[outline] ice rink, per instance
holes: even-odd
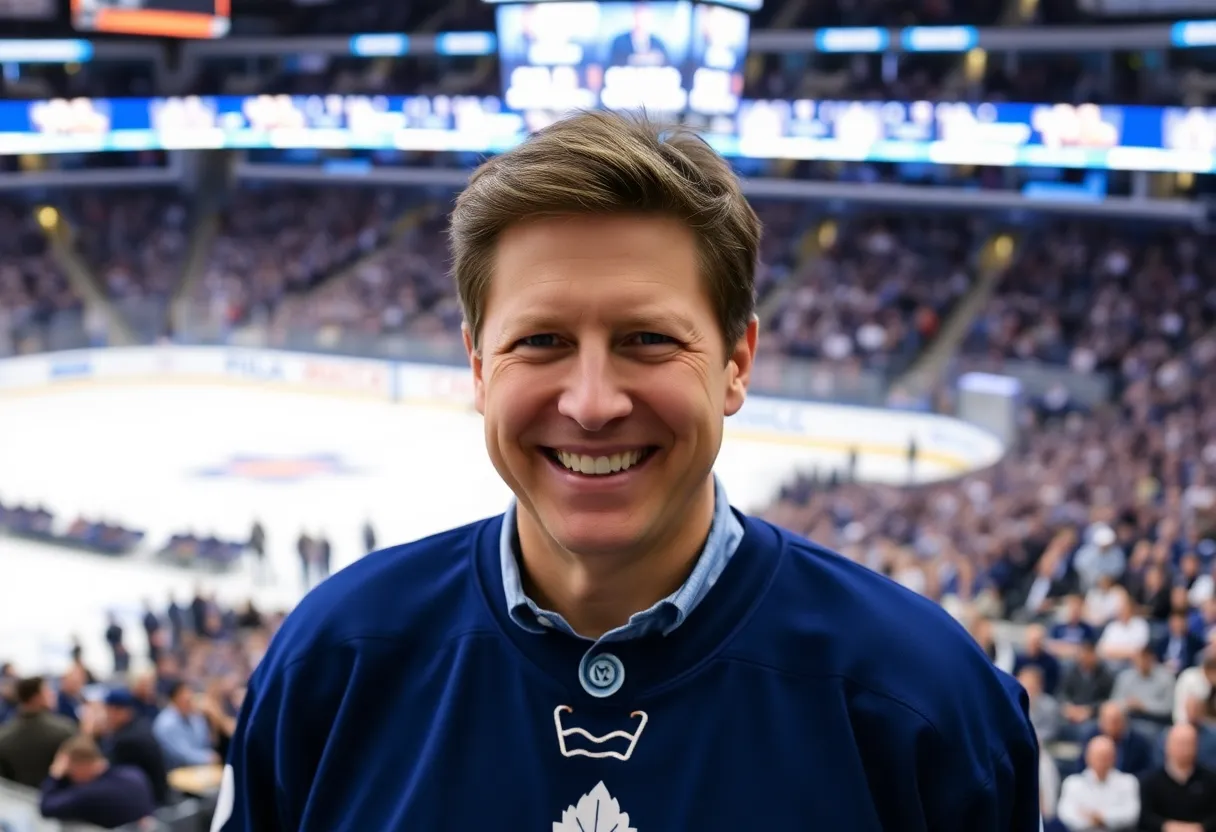
[[[294,544],[301,529],[330,536],[335,570],[362,555],[360,530],[366,518],[374,522],[380,547],[412,540],[445,528],[502,511],[510,496],[486,457],[480,416],[474,413],[267,390],[176,386],[125,387],[87,386],[0,396],[0,499],[6,503],[45,504],[63,526],[78,514],[147,530],[144,552],[115,560],[0,537],[0,660],[13,660],[22,671],[55,671],[65,663],[71,636],[80,637],[89,663],[108,671],[111,659],[102,639],[108,610],[121,616],[133,656],[141,662],[146,645],[138,617],[142,599],[151,599],[162,613],[170,593],[187,602],[199,582],[228,603],[252,596],[266,607],[293,604],[302,591]],[[795,469],[845,467],[844,453],[795,444],[741,440],[728,432],[717,468],[736,506],[748,511],[765,503]],[[257,586],[246,564],[232,574],[211,578],[155,562],[150,554],[176,532],[214,533],[223,538],[246,539],[255,517],[264,523],[275,582]],[[905,479],[908,470],[900,457],[861,454],[859,477],[874,480]]]

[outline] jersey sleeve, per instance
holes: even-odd
[[[230,743],[229,754],[224,767],[211,832],[277,832],[291,828],[279,812],[280,798],[275,775],[276,734],[281,708],[273,693],[277,686],[272,684],[262,688],[265,681],[256,674],[251,681]]]
[[[1039,832],[1042,824],[1039,795],[1039,750],[1034,730],[1029,721],[1028,702],[1025,692],[1012,677],[994,669],[1004,696],[998,693],[983,700],[977,707],[977,722],[983,726],[989,754],[974,761],[974,770],[983,773],[983,781],[965,797],[959,812],[948,817],[938,828],[942,832],[970,832],[981,829],[997,832]]]

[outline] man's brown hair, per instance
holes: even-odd
[[[45,685],[45,679],[41,676],[34,676],[20,679],[16,684],[15,689],[16,698],[19,705],[24,706],[28,706],[38,697],[43,693]]]
[[[89,763],[101,759],[103,755],[97,743],[89,736],[82,734],[78,734],[67,739],[60,747],[60,752],[66,755],[72,763]]]
[[[648,214],[673,217],[686,223],[696,236],[702,272],[729,352],[743,335],[755,311],[754,277],[761,231],[759,219],[743,195],[736,175],[726,162],[694,132],[657,124],[647,117],[600,111],[580,112],[538,131],[517,147],[480,165],[455,203],[450,225],[453,271],[466,322],[478,347],[494,265],[494,252],[499,236],[511,224],[531,219],[575,215]]]

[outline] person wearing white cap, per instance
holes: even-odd
[[[1105,524],[1098,524],[1093,527],[1089,536],[1089,541],[1078,550],[1074,560],[1074,568],[1080,579],[1083,591],[1087,591],[1095,585],[1101,576],[1108,576],[1116,580],[1122,576],[1126,568],[1126,554],[1118,543],[1116,534],[1110,526]]]

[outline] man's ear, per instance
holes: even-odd
[[[466,321],[462,326],[462,337],[469,360],[473,376],[474,398],[475,409],[484,416],[485,395],[484,390],[483,361],[481,355],[474,342],[474,336]]]
[[[754,315],[749,322],[744,334],[733,347],[728,356],[724,410],[725,416],[732,416],[738,412],[744,404],[756,353],[759,324],[758,318]]]

